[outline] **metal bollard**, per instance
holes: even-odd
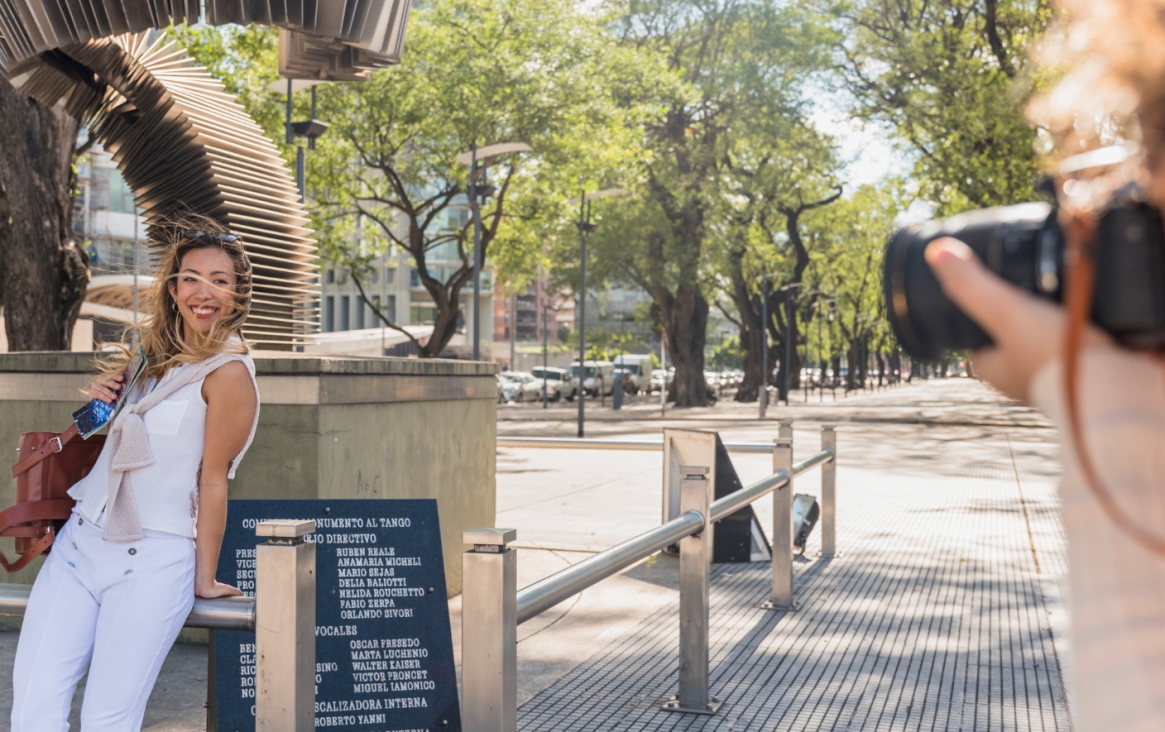
[[[463,553],[462,658],[463,700],[463,720],[465,732],[516,732],[517,681],[516,651],[517,604],[516,551],[506,546],[517,538],[515,529],[480,528],[463,532],[463,543],[472,544],[474,549]]]
[[[310,520],[272,520],[259,523],[256,528],[257,536],[269,538],[267,543],[257,545],[256,553],[256,682],[255,732],[313,732],[315,727],[315,674],[316,546],[303,538],[315,531],[315,522]]]
[[[705,517],[705,530],[680,540],[680,616],[679,693],[664,703],[662,709],[669,711],[702,714],[715,714],[723,702],[709,695],[709,575],[712,547],[709,517],[708,476],[710,468],[700,466],[681,466],[680,514],[695,511]]]
[[[773,471],[784,470],[790,477],[787,483],[773,492],[772,565],[772,590],[770,600],[762,605],[768,609],[786,610],[796,609],[793,598],[793,544],[792,513],[794,492],[792,475],[793,455],[793,439],[783,437],[774,440],[773,459]],[[791,434],[791,424],[787,429]]]
[[[832,451],[832,457],[821,466],[821,552],[823,557],[832,557],[836,555],[836,519],[837,509],[836,486],[836,466],[837,454],[835,429],[832,425],[822,426],[821,437],[821,449]]]

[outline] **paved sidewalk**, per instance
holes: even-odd
[[[727,701],[717,717],[686,717],[658,711],[659,702],[676,691],[677,597],[651,612],[519,708],[520,730],[683,730],[1070,729],[1062,669],[1068,662],[1058,584],[1065,568],[1055,486],[1059,476],[1054,433],[1040,415],[1009,403],[970,380],[927,383],[850,400],[821,415],[839,423],[839,557],[827,562],[816,556],[814,543],[796,569],[800,611],[784,614],[758,609],[768,592],[768,564],[717,567],[713,586],[713,692]],[[657,453],[513,449],[499,450],[499,481],[512,485],[513,504],[499,499],[499,518],[533,545],[605,546],[659,523],[659,491],[635,490],[619,474],[633,475],[635,484],[660,486],[661,459]],[[730,424],[692,420],[687,427],[716,428],[731,441],[765,442],[776,429],[773,423]],[[593,424],[595,438],[644,434],[658,426],[622,422]],[[817,425],[799,421],[795,436],[798,460],[817,450]],[[745,484],[767,473],[765,456],[732,456]],[[559,465],[561,481],[529,478],[534,466]],[[847,424],[855,414],[887,413],[885,421]],[[798,492],[817,492],[817,474],[798,481]],[[551,523],[555,512],[569,509],[579,521]],[[934,418],[911,424],[902,414],[929,414]],[[763,524],[771,515],[764,499],[756,505]],[[505,434],[539,434],[506,423]],[[519,563],[536,551],[519,552]]]

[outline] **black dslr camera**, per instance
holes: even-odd
[[[966,243],[993,272],[1027,291],[1060,303],[1062,297],[1065,266],[1065,241],[1053,206],[1043,203],[1027,203],[964,213],[947,219],[906,226],[892,237],[885,252],[883,285],[888,317],[897,339],[908,355],[917,360],[937,360],[945,350],[978,348],[992,344],[989,336],[946,297],[923,255],[927,244],[948,235]],[[1101,214],[1095,251],[1096,280],[1091,319],[1123,344],[1138,348],[1165,346],[1165,225],[1160,212],[1129,187],[1113,198]]]

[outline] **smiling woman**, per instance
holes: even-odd
[[[241,332],[251,303],[251,265],[239,237],[206,218],[180,220],[166,230],[171,238],[156,272],[141,343],[147,361],[143,378],[129,386],[124,407],[110,425],[107,440],[92,470],[68,490],[76,505],[33,586],[15,658],[12,730],[63,729],[76,683],[88,671],[89,677],[82,713],[83,729],[138,729],[163,660],[183,625],[196,597],[241,595],[239,589],[216,581],[215,573],[225,527],[228,483],[254,436],[258,418],[258,397],[254,366]],[[124,388],[126,371],[137,372],[126,348],[107,361],[90,389],[91,398],[111,403]]]

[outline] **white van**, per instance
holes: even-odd
[[[585,377],[582,387],[586,394],[590,396],[609,395],[613,394],[615,379],[615,367],[613,363],[608,361],[593,361],[589,360],[584,362],[585,366]],[[569,368],[572,379],[577,379],[579,372],[579,362],[573,362]]]
[[[624,354],[615,357],[614,363],[617,368],[630,375],[630,379],[635,385],[635,393],[648,393],[651,388],[652,356],[648,354]]]

